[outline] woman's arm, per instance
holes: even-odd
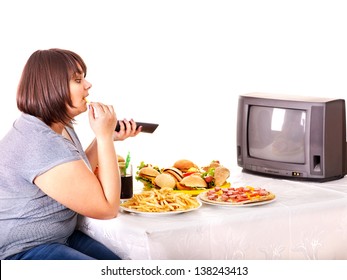
[[[44,192],[49,196],[70,209],[82,215],[97,219],[108,219],[116,217],[118,212],[120,201],[119,197],[120,183],[120,177],[117,177],[117,171],[112,172],[115,181],[113,184],[107,185],[107,181],[99,181],[97,177],[90,170],[83,160],[79,160],[62,164],[55,167],[35,178],[34,183]]]
[[[93,104],[92,108],[89,112],[89,118],[91,126],[96,136],[95,142],[91,148],[93,160],[97,159],[98,167],[98,179],[82,160],[75,161],[62,164],[55,167],[34,179],[34,183],[48,195],[69,208],[83,215],[100,219],[106,219],[115,217],[118,212],[120,201],[120,177],[118,163],[113,141],[116,122],[116,116],[112,107],[97,103]]]
[[[113,139],[115,141],[122,141],[129,137],[133,137],[137,135],[141,132],[141,127],[140,127],[136,130],[137,125],[135,121],[133,120],[128,121],[124,119],[120,124],[120,128],[119,132],[114,132]],[[93,171],[95,171],[95,170],[98,165],[98,157],[97,140],[95,137],[92,142],[90,144],[85,151],[85,152],[90,163]]]

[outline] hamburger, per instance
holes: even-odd
[[[197,168],[198,170],[198,166],[194,163],[192,161],[185,159],[180,159],[175,162],[173,166],[174,167],[178,169],[182,172],[184,173],[188,172],[188,170],[192,168]]]
[[[162,174],[157,175],[154,180],[155,185],[160,188],[169,188],[173,189],[175,187],[176,183],[176,182],[175,178],[171,175],[166,173],[162,173]]]
[[[154,168],[150,166],[144,166],[146,167],[143,167],[137,172],[137,176],[135,178],[136,180],[141,182],[143,183],[145,187],[150,188],[156,187],[155,180],[156,177],[161,174],[159,171]]]
[[[203,190],[207,188],[208,186],[206,182],[201,176],[193,174],[193,175],[188,176],[183,178],[181,181],[176,183],[176,185],[177,189],[182,190]]]
[[[163,173],[166,174],[168,174],[174,178],[175,182],[180,182],[183,178],[183,173],[178,169],[174,167],[171,167],[163,169]]]

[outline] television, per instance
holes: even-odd
[[[296,96],[261,93],[250,93],[239,96],[237,116],[237,162],[244,172],[273,177],[300,180],[318,181],[322,182],[339,179],[345,176],[347,172],[346,114],[345,107],[345,100],[341,99]]]

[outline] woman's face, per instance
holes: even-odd
[[[72,117],[73,118],[81,113],[85,112],[87,109],[87,103],[85,99],[89,94],[88,91],[91,87],[92,85],[85,79],[84,74],[75,73],[69,83],[71,97],[72,103],[75,108],[71,107],[68,108],[69,113]]]

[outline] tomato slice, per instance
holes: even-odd
[[[183,174],[183,177],[186,177],[196,173],[195,171],[193,172],[188,172]]]

